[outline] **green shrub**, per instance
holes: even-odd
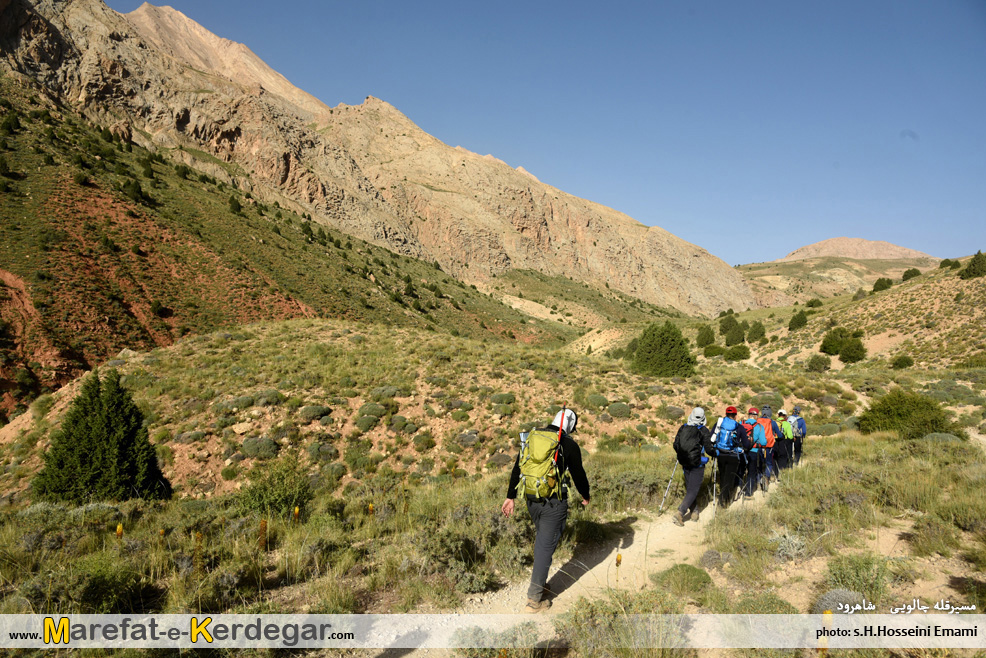
[[[458,422],[464,422],[469,420],[469,414],[465,411],[460,409],[453,412],[452,411],[451,418]]]
[[[963,270],[959,274],[960,278],[964,280],[981,277],[986,275],[986,256],[981,251],[977,251],[976,255],[971,259]]]
[[[879,603],[887,591],[890,578],[890,573],[885,560],[882,556],[872,555],[839,555],[829,561],[826,582],[829,587],[845,589],[862,593],[869,601]]]
[[[907,355],[899,355],[892,361],[891,367],[896,370],[900,370],[908,368],[913,366],[914,362],[913,358]]]
[[[588,407],[599,409],[606,407],[610,404],[608,399],[604,396],[597,394],[591,394],[586,397],[586,403]]]
[[[874,293],[889,289],[893,286],[893,282],[891,279],[884,277],[880,277],[874,284],[872,290]]]
[[[239,468],[234,464],[224,467],[221,471],[222,478],[226,481],[230,481],[236,478],[239,472]]]
[[[355,423],[356,427],[363,433],[367,432],[377,425],[380,419],[376,416],[370,415],[365,415],[358,418]]]
[[[626,403],[620,402],[614,402],[608,406],[607,412],[614,418],[630,418],[630,407]]]
[[[809,358],[806,364],[806,371],[817,373],[828,371],[831,367],[831,359],[828,355],[816,354]]]
[[[747,335],[747,342],[753,343],[765,339],[766,331],[765,327],[761,321],[754,321],[751,325]]]
[[[743,343],[745,340],[745,334],[741,325],[735,324],[725,336],[725,345],[729,347]],[[727,317],[733,317],[732,315]]]
[[[704,348],[703,352],[703,356],[707,358],[711,358],[717,356],[723,355],[726,351],[725,347],[717,345],[709,345]]]
[[[851,337],[849,330],[844,327],[836,327],[825,333],[819,351],[825,354],[834,355],[839,355],[843,346]]]
[[[720,320],[719,329],[719,335],[726,336],[734,329],[739,326],[739,324],[734,315],[730,314],[725,316]]]
[[[20,590],[21,595],[30,602],[35,612],[64,613],[75,610],[82,614],[119,614],[153,610],[158,599],[152,584],[145,580],[130,562],[108,552],[100,552],[85,556],[72,563],[67,570],[48,575],[43,579],[34,579],[25,583]]]
[[[373,416],[379,418],[385,416],[387,413],[387,409],[381,404],[374,402],[370,402],[361,406],[357,412],[359,416]]]
[[[309,476],[301,464],[296,454],[291,453],[263,468],[250,484],[240,493],[239,501],[244,508],[267,516],[288,517],[296,506],[305,509],[313,497]]]
[[[856,363],[866,358],[867,351],[860,338],[849,338],[842,346],[839,353],[839,360],[847,364]]]
[[[725,360],[731,362],[745,360],[750,358],[751,354],[750,348],[746,344],[741,344],[729,348],[724,355]]]
[[[813,298],[806,302],[806,307],[811,308],[818,308],[823,305],[821,299]]]
[[[945,557],[950,557],[953,549],[958,548],[960,544],[959,538],[955,526],[942,520],[935,515],[927,514],[919,519],[915,524],[911,533],[910,541],[914,554],[921,557],[926,557],[937,553]]]
[[[515,395],[512,393],[499,393],[492,395],[490,399],[493,404],[503,404],[507,405],[515,403],[516,399]]]
[[[793,315],[789,323],[789,331],[794,331],[798,329],[802,328],[807,325],[807,315],[804,311],[800,311]]]
[[[742,598],[736,603],[735,610],[735,614],[796,614],[799,612],[796,607],[773,592],[761,592],[763,593],[748,594]]]
[[[310,422],[323,417],[331,413],[331,408],[323,405],[311,405],[301,408],[299,414],[302,420]]]
[[[859,430],[865,434],[881,431],[896,431],[903,439],[917,439],[934,432],[948,432],[952,426],[947,412],[934,400],[919,393],[909,392],[899,388],[895,388],[874,403],[859,417]]]
[[[124,500],[132,498],[158,499],[171,497],[171,485],[160,471],[155,450],[150,443],[142,414],[129,392],[121,386],[119,372],[111,370],[101,382],[97,371],[86,378],[79,394],[73,401],[44,456],[44,467],[31,484],[34,492],[40,499],[62,500],[80,503],[96,500]]]
[[[414,437],[413,442],[414,448],[417,452],[422,453],[427,451],[435,447],[436,443],[434,439],[430,433],[426,431]]]
[[[715,341],[715,333],[710,325],[705,324],[701,326],[697,334],[696,343],[697,347],[703,348],[714,343]]]
[[[687,377],[694,374],[696,360],[688,348],[687,342],[677,327],[668,320],[663,326],[653,323],[645,330],[640,338],[633,362],[633,370],[642,374],[663,377]]]
[[[242,454],[248,457],[252,457],[258,459],[269,459],[275,457],[281,447],[276,442],[269,438],[265,437],[248,437],[242,442],[241,449]]]
[[[916,277],[920,276],[921,272],[916,268],[910,268],[903,273],[902,278],[902,282],[905,282]]]

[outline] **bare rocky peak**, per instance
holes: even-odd
[[[330,108],[313,96],[292,85],[284,76],[272,69],[245,45],[217,36],[183,14],[169,6],[157,7],[146,2],[137,9],[125,16],[143,38],[160,51],[201,70],[216,73],[247,86],[260,87],[288,101],[310,118],[322,117]]]
[[[801,260],[820,257],[833,257],[869,260],[927,259],[935,261],[939,260],[925,253],[902,247],[883,241],[874,241],[856,238],[839,237],[822,241],[797,249],[778,261],[780,262]]]
[[[124,17],[97,0],[0,0],[0,64],[32,78],[100,124],[112,126],[146,146],[190,147],[172,152],[192,165],[251,190],[257,198],[310,212],[317,221],[404,254],[435,261],[465,282],[479,283],[514,268],[532,269],[612,288],[690,313],[713,314],[723,309],[757,306],[743,277],[721,260],[657,227],[647,227],[615,210],[569,195],[498,159],[449,146],[422,130],[390,104],[369,96],[362,105],[328,107],[272,70],[245,46],[222,39],[173,9],[145,5]],[[206,151],[210,160],[197,159],[192,151]]]

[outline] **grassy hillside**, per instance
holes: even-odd
[[[582,333],[586,324],[517,309],[445,275],[433,265],[398,255],[313,223],[287,209],[255,202],[249,194],[181,164],[181,153],[151,153],[132,146],[12,81],[0,79],[3,125],[0,145],[3,173],[0,179],[0,391],[3,395],[2,412],[23,411],[30,398],[54,388],[124,348],[138,350],[169,344],[181,336],[268,319],[331,317],[448,332],[459,335],[554,345],[565,343]],[[598,321],[639,313],[642,306],[630,297],[597,293],[581,302]],[[570,280],[539,280],[541,293],[576,287]]]
[[[797,302],[804,303],[813,298],[832,297],[855,292],[861,289],[869,290],[878,278],[887,277],[898,281],[906,270],[917,267],[922,273],[938,267],[938,260],[926,258],[912,259],[885,259],[867,260],[831,257],[818,257],[803,260],[783,262],[779,261],[742,265],[737,268],[745,277],[763,306],[789,305]]]

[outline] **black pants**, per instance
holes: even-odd
[[[719,502],[720,506],[725,507],[731,503],[735,495],[736,490],[741,481],[738,474],[742,456],[736,453],[724,452],[720,452],[718,458],[718,470]]]
[[[688,469],[682,468],[683,475],[686,491],[684,499],[682,503],[679,507],[679,511],[683,516],[692,510],[696,508],[696,501],[699,494],[704,477],[704,465],[694,469]]]
[[[746,481],[743,494],[752,496],[754,491],[757,489],[763,466],[762,462],[763,456],[760,451],[752,451],[746,453],[747,464],[746,465]]]
[[[775,458],[778,470],[790,468],[793,464],[793,441],[786,439],[777,439],[775,447]]]
[[[796,438],[793,443],[793,451],[794,449],[793,457],[794,465],[799,464],[802,454],[802,450],[803,438]]]
[[[528,598],[534,601],[538,601],[542,599],[553,555],[560,540],[565,527],[569,508],[567,500],[547,499],[541,499],[536,501],[528,500],[528,509],[536,530],[536,536],[534,548],[534,559],[531,579],[528,591]]]

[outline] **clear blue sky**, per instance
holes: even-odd
[[[831,0],[824,2],[701,0],[685,2],[445,2],[349,1],[172,0],[169,4],[218,35],[244,44],[298,86],[331,105],[360,103],[369,94],[390,102],[430,134],[453,146],[493,155],[565,191],[619,209],[647,225],[658,225],[734,264],[770,260],[818,240],[842,236],[888,241],[942,257],[964,256],[986,248],[986,3],[982,0]],[[137,0],[109,0],[110,7],[125,13],[142,4]]]

